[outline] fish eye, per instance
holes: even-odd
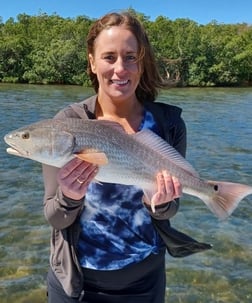
[[[21,137],[23,138],[21,139],[29,139],[30,136],[28,132],[24,132],[26,133],[23,133]]]

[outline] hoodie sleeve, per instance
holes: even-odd
[[[57,176],[59,169],[55,167],[43,164],[42,169],[44,184],[44,213],[45,217],[49,223],[51,225],[55,228],[60,230],[65,228],[71,225],[75,220],[81,211],[84,205],[84,198],[81,200],[73,200],[63,195],[63,194],[57,182]],[[71,107],[67,107],[59,112],[54,118],[62,119],[73,116],[77,118],[76,113],[72,111]]]
[[[55,228],[60,230],[65,228],[71,225],[75,220],[78,215],[82,209],[84,204],[84,198],[81,200],[73,200],[68,198],[64,196],[60,189],[57,182],[57,178],[58,168],[43,164],[42,167],[44,182],[45,193],[44,194],[44,213],[45,217],[50,224]]]
[[[179,207],[179,199],[177,199],[172,201],[164,203],[155,207],[155,213],[153,213],[151,208],[149,205],[145,204],[145,206],[148,210],[153,218],[159,220],[165,220],[169,219],[174,216],[177,212]]]

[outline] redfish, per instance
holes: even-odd
[[[99,171],[95,178],[97,181],[137,186],[142,189],[145,195],[150,199],[157,190],[156,185],[156,176],[159,171],[166,170],[180,181],[184,193],[195,196],[202,200],[217,217],[224,219],[232,213],[242,199],[248,195],[252,194],[252,187],[247,185],[237,183],[203,180],[189,162],[182,157],[173,147],[150,130],[143,130],[133,134],[127,134],[119,124],[103,120],[89,120],[70,118],[62,120],[53,119],[43,120],[11,132],[4,137],[5,142],[12,147],[7,148],[7,153],[27,158],[56,167],[61,167],[76,156],[86,161],[99,165]],[[154,204],[152,210],[155,211]]]

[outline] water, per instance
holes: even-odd
[[[200,200],[186,195],[182,198],[180,211],[172,221],[174,226],[199,240],[213,244],[213,250],[176,260],[167,255],[167,302],[186,303],[225,303],[245,303],[252,302],[252,292],[251,288],[252,278],[252,196],[246,198],[228,220],[221,222],[213,215]],[[48,267],[50,228],[44,219],[42,206],[43,190],[40,164],[33,161],[8,155],[5,143],[1,140],[0,149],[0,201],[1,205],[0,218],[0,303],[46,303],[45,277]],[[252,88],[242,89],[173,89],[162,93],[160,97],[161,101],[177,105],[183,108],[183,116],[187,124],[188,136],[188,147],[187,158],[200,173],[202,177],[214,180],[224,180],[252,184],[252,101]],[[55,86],[7,85],[0,84],[0,108],[1,112],[0,133],[1,138],[10,130],[38,120],[51,117],[60,109],[69,103],[81,100],[93,93],[80,87]]]

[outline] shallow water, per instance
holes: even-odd
[[[185,195],[181,200],[181,209],[172,222],[174,226],[199,240],[213,244],[212,250],[181,259],[174,259],[167,255],[167,302],[205,303],[220,302],[245,303],[252,302],[252,292],[251,288],[252,278],[252,196],[245,198],[229,219],[222,222],[217,219],[199,199]],[[0,199],[1,203],[0,220],[0,302],[5,303],[46,303],[45,277],[48,265],[50,229],[44,218],[42,204],[43,190],[40,164],[33,161],[8,155],[5,143],[1,141],[0,148]],[[205,179],[224,180],[252,184],[252,88],[236,89],[172,89],[161,94],[160,101],[174,104],[183,108],[183,116],[187,124],[188,136],[188,147],[187,158]],[[67,104],[81,100],[93,92],[80,87],[55,86],[7,85],[0,84],[0,135],[1,139],[8,131],[41,119],[52,117],[56,112]]]

